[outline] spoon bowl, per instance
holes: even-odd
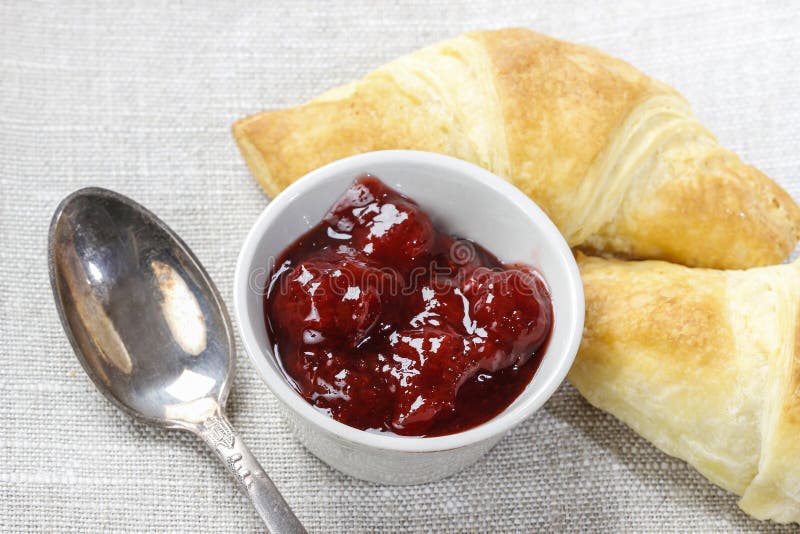
[[[116,193],[96,188],[78,190],[63,201],[53,220],[50,241],[52,283],[66,332],[84,369],[100,391],[114,403],[134,417],[166,428],[186,428],[205,419],[216,406],[224,409],[235,368],[236,354],[229,319],[217,289],[188,247],[155,216]]]
[[[164,223],[139,204],[119,194],[99,188],[85,188],[70,195],[58,206],[49,229],[49,262],[51,283],[57,308],[66,333],[83,368],[101,393],[133,418],[156,426],[193,432],[204,439],[230,471],[271,532],[306,532],[269,478],[226,419],[224,409],[235,369],[236,353],[229,316],[215,285],[186,244]]]

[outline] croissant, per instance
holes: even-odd
[[[586,303],[585,330],[577,358],[567,378],[591,404],[616,416],[663,451],[687,461],[714,483],[741,496],[739,507],[756,518],[787,522],[800,522],[800,275],[800,262],[740,271],[726,271],[692,268],[659,261],[632,262],[588,257],[577,254],[585,289]]]
[[[796,244],[800,223],[800,210],[790,197],[766,176],[723,148],[693,115],[686,101],[673,89],[638,72],[628,64],[587,47],[560,41],[519,28],[466,34],[390,62],[358,81],[332,90],[301,106],[256,114],[234,123],[233,134],[249,167],[267,194],[274,196],[298,177],[328,162],[357,153],[382,149],[415,149],[448,154],[482,166],[514,183],[547,212],[572,246],[635,258],[657,258],[694,266],[740,268],[781,262]]]

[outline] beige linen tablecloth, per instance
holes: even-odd
[[[297,104],[334,85],[346,82],[401,54],[470,29],[517,25],[605,49],[678,88],[722,141],[800,197],[800,3],[673,1],[645,6],[636,1],[597,3],[509,1],[320,3],[114,2],[89,3],[0,1],[0,528],[10,531],[78,531],[257,532],[259,519],[209,452],[193,436],[156,430],[133,423],[97,394],[79,366],[61,330],[52,301],[46,266],[46,236],[51,213],[63,196],[80,186],[99,185],[130,195],[156,212],[186,240],[209,271],[230,305],[235,258],[247,231],[268,201],[252,180],[230,136],[231,122],[258,110]],[[276,402],[240,349],[240,364],[229,406],[230,417],[311,532],[450,532],[770,530],[775,526],[750,520],[735,507],[736,498],[712,485],[684,463],[664,455],[614,419],[591,408],[565,384],[540,412],[508,435],[487,457],[465,472],[438,483],[414,487],[380,487],[342,476],[310,455],[293,439],[277,411]]]

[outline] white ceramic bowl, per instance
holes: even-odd
[[[497,443],[507,431],[535,412],[557,390],[573,362],[583,329],[584,297],[578,270],[569,246],[543,211],[514,186],[478,166],[450,157],[418,151],[380,151],[355,156],[323,166],[298,180],[269,203],[249,233],[241,250],[235,273],[234,308],[245,349],[267,385],[281,402],[286,419],[302,443],[314,454],[336,469],[360,479],[389,484],[416,484],[440,479],[471,465]],[[289,385],[275,359],[266,333],[262,298],[271,263],[293,241],[317,223],[351,182],[364,173],[371,173],[419,203],[442,231],[474,240],[505,261],[530,264],[540,271],[550,287],[554,311],[553,331],[545,355],[531,383],[507,409],[489,421],[467,431],[440,437],[420,438],[371,433],[347,426],[317,411]]]

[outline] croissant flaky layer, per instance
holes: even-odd
[[[466,34],[416,52],[382,66],[359,81],[332,90],[302,106],[260,113],[240,120],[233,126],[234,136],[252,172],[269,195],[275,195],[297,178],[324,164],[353,154],[382,149],[414,149],[445,153],[480,165],[516,184],[549,214],[572,246],[630,257],[663,259],[689,265],[722,268],[740,268],[781,262],[794,247],[800,227],[800,210],[790,197],[766,176],[720,146],[716,139],[696,120],[685,100],[669,87],[646,76],[624,62],[587,47],[560,41],[519,28]]]
[[[754,517],[782,522],[800,522],[800,317],[800,262],[735,272],[692,268],[659,261],[630,262],[578,256],[586,297],[585,331],[577,357],[568,378],[590,403],[613,414],[668,454],[684,459],[715,483],[741,496],[740,507]]]

